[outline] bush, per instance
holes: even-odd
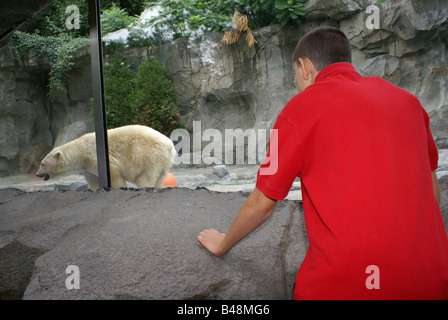
[[[171,131],[179,127],[184,127],[183,123],[180,118],[175,101],[175,90],[171,82],[167,77],[169,71],[168,67],[164,66],[157,60],[151,57],[140,65],[134,82],[135,84],[136,111],[138,116],[133,122],[149,126],[165,134],[169,135]]]
[[[130,124],[136,117],[134,90],[133,81],[135,77],[135,72],[128,67],[123,58],[117,56],[113,56],[111,62],[104,65],[104,76],[106,105],[106,114],[108,127],[113,128],[128,124]]]
[[[139,17],[135,17],[137,16],[132,17],[128,15],[125,9],[121,9],[114,5],[109,9],[105,9],[101,15],[101,31],[103,36],[108,33],[116,31],[127,27]]]
[[[133,124],[139,124],[151,127],[169,136],[172,130],[185,126],[180,117],[177,106],[175,102],[175,90],[171,82],[167,77],[169,70],[158,60],[151,58],[141,64],[136,72],[129,68],[126,60],[116,55],[110,59],[112,61],[104,66],[106,106],[106,114],[108,126],[110,128]]]
[[[285,26],[289,24],[293,24],[300,21],[301,17],[305,15],[304,9],[304,5],[302,4],[306,1],[283,0],[281,1],[276,1],[274,8],[275,21],[283,26]]]

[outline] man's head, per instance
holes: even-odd
[[[299,92],[303,91],[307,87],[313,83],[318,73],[328,65],[339,62],[347,62],[351,63],[351,50],[349,40],[343,32],[336,28],[327,26],[324,26],[313,29],[303,36],[296,46],[293,58],[294,64],[294,70],[296,74],[296,82]]]

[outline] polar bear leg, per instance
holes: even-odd
[[[111,188],[126,188],[128,187],[126,181],[123,177],[118,169],[111,166],[110,169]]]
[[[87,182],[89,189],[94,191],[95,190],[99,189],[99,185],[98,178],[97,176],[87,171],[86,170],[83,174]]]
[[[114,188],[127,188],[127,184],[125,180],[123,178],[120,173],[113,170],[110,171],[111,183],[111,187]],[[99,188],[99,184],[98,177],[95,175],[87,171],[86,170],[83,174],[88,184],[89,189],[93,191],[98,190]]]
[[[143,188],[150,187],[154,187],[156,182],[156,177],[152,176],[145,175],[141,175],[136,179],[135,183],[137,186],[137,188]]]
[[[159,176],[155,184],[155,187],[158,188],[163,188],[163,184],[166,177],[167,171],[163,171]]]

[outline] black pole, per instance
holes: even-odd
[[[91,59],[92,83],[95,121],[96,147],[97,151],[98,178],[100,187],[106,189],[110,189],[111,186],[110,181],[109,156],[108,150],[107,129],[106,114],[104,92],[103,65],[103,59],[101,33],[100,16],[100,0],[88,0],[89,14],[89,25],[90,37]]]

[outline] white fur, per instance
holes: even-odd
[[[126,181],[136,184],[138,188],[151,187],[162,188],[167,171],[171,168],[176,153],[173,143],[168,137],[151,128],[138,125],[131,125],[108,130],[108,140],[111,186],[113,188],[127,187]],[[99,189],[96,151],[95,134],[89,133],[77,139],[55,148],[43,159],[36,175],[43,177],[47,175],[51,178],[59,176],[82,172],[91,190]]]

